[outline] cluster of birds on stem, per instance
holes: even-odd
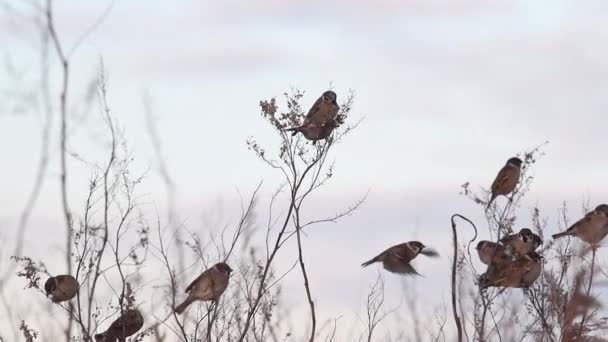
[[[523,228],[518,233],[505,236],[497,242],[484,240],[479,242],[476,248],[480,261],[488,267],[485,273],[480,276],[479,284],[482,288],[493,287],[527,288],[540,276],[542,256],[535,251],[542,243],[542,239],[528,228]],[[310,109],[301,125],[283,130],[293,132],[292,136],[300,133],[314,144],[319,140],[327,139],[340,123],[337,119],[339,108],[336,92],[326,90]],[[186,288],[187,298],[173,309],[176,313],[182,314],[188,306],[197,301],[208,301],[217,302],[228,286],[230,275],[233,270],[224,262],[219,262],[203,272]],[[377,262],[382,262],[384,269],[393,273],[416,276],[421,274],[410,263],[420,254],[430,257],[440,256],[435,250],[418,241],[410,241],[390,247],[370,260],[363,263],[362,268]],[[608,204],[601,204],[563,232],[553,235],[554,240],[565,236],[575,236],[594,247],[608,234]],[[107,330],[94,336],[97,342],[108,342],[123,341],[141,329],[144,322],[141,312],[136,309],[128,309],[123,312],[121,316],[111,323]],[[509,159],[497,175],[491,187],[491,196],[487,206],[487,210],[498,196],[508,196],[514,192],[521,175],[522,160],[515,157]],[[58,275],[47,280],[44,287],[47,295],[56,303],[68,301],[75,297],[79,289],[79,282],[72,275]]]
[[[501,238],[496,242],[485,240],[479,242],[476,248],[480,261],[489,267],[479,278],[479,286],[483,289],[490,287],[517,288],[529,288],[541,274],[542,266],[542,256],[536,251],[543,242],[540,236],[534,233],[528,228],[523,228],[517,233],[508,235]],[[438,256],[437,252],[418,241],[410,241],[390,247],[372,259],[363,263],[362,268],[376,262],[382,262],[384,269],[394,273],[406,275],[420,275],[410,263],[419,254],[434,257]],[[594,248],[608,235],[608,204],[600,204],[593,210],[589,212],[565,231],[553,235],[554,240],[566,236],[574,236],[584,241]],[[491,194],[486,209],[490,208],[492,202],[499,196],[508,196],[514,192],[519,182],[521,175],[521,168],[523,161],[516,157],[509,159],[498,173],[491,186]]]

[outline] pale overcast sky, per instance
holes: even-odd
[[[336,212],[370,191],[368,200],[358,213],[335,224],[318,225],[309,231],[307,257],[321,320],[344,315],[347,322],[354,322],[377,268],[360,269],[360,262],[393,244],[416,238],[439,249],[442,259],[415,261],[424,277],[414,280],[420,298],[433,298],[427,312],[449,300],[449,216],[457,210],[480,221],[482,212],[459,194],[460,185],[469,180],[476,189],[487,188],[506,159],[549,140],[545,155],[535,169],[536,180],[525,205],[539,204],[554,223],[560,202],[567,201],[578,209],[585,198],[593,204],[608,201],[607,173],[608,115],[608,1],[555,0],[349,0],[299,1],[255,0],[195,1],[115,1],[105,20],[79,45],[72,56],[71,105],[75,109],[97,73],[101,57],[109,77],[109,106],[124,130],[139,171],[152,170],[142,187],[148,202],[163,207],[165,195],[146,128],[142,94],[150,93],[168,167],[178,189],[178,216],[196,230],[203,216],[209,216],[224,202],[226,216],[234,215],[239,190],[248,194],[263,178],[267,195],[280,181],[279,174],[258,160],[244,143],[250,135],[267,144],[277,143],[272,131],[259,114],[258,100],[279,96],[293,86],[306,91],[303,103],[306,108],[331,84],[342,100],[351,88],[357,92],[352,120],[364,118],[362,124],[334,150],[335,178],[310,204],[311,216]],[[4,162],[0,176],[0,235],[10,237],[30,190],[38,157],[40,117],[32,111],[17,113],[13,92],[36,85],[38,52],[31,46],[37,37],[30,22],[6,9],[13,6],[21,13],[28,13],[27,5],[0,0],[0,50],[5,62],[0,71],[0,144]],[[61,253],[63,228],[59,210],[57,139],[53,139],[52,166],[28,229],[25,253],[45,257]],[[107,1],[57,0],[55,12],[58,33],[70,48],[111,3]],[[69,144],[72,152],[104,160],[98,145],[103,130],[96,107],[74,131]],[[72,203],[79,206],[88,170],[73,160]],[[306,305],[289,296],[289,290],[302,291],[299,273],[286,279],[286,300],[305,312]],[[388,300],[398,303],[403,297],[400,278],[387,274]],[[57,98],[60,79],[56,68],[51,82]],[[8,73],[9,65],[17,70],[17,77]]]

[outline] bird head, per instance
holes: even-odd
[[[233,271],[226,263],[222,262],[217,264],[216,263],[216,267],[219,271],[228,275]]]
[[[478,251],[482,249],[488,242],[489,241],[483,240],[479,242],[476,247],[476,251],[477,249]]]
[[[507,162],[507,164],[511,164],[519,168],[522,164],[523,163],[522,160],[516,157],[512,157],[514,158],[510,158]]]
[[[534,235],[532,231],[528,228],[522,228],[519,232],[518,234],[522,237],[526,238],[531,236]]]
[[[47,296],[53,292],[56,288],[57,284],[56,283],[56,279],[53,277],[49,277],[51,278],[48,278],[44,285],[45,291]]]
[[[608,204],[599,204],[595,209],[595,211],[601,212],[607,215],[608,217]]]
[[[419,252],[423,249],[425,248],[424,244],[418,241],[411,241],[408,243],[410,248],[417,252]]]
[[[333,104],[335,104],[337,100],[337,96],[335,92],[331,91],[327,91],[322,94],[323,101],[324,100]]]
[[[439,255],[434,249],[425,246],[425,245],[418,241],[410,241],[409,244],[410,248],[411,248],[417,253],[418,253],[422,254],[426,256],[435,257]]]

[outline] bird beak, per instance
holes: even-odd
[[[427,247],[424,247],[420,252],[420,254],[422,254],[426,256],[433,257],[438,257],[439,255],[439,253],[435,250],[431,248]]]

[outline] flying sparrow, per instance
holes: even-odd
[[[489,208],[491,204],[497,196],[502,195],[507,195],[512,192],[515,188],[519,180],[521,172],[521,168],[522,160],[516,157],[510,158],[497,175],[491,187],[491,197],[486,207]]]
[[[476,248],[480,259],[483,263],[487,265],[498,264],[504,264],[512,261],[512,257],[509,250],[504,246],[498,243],[493,242],[491,241],[483,240],[478,243]]]
[[[337,125],[335,121],[338,112],[340,108],[336,101],[337,97],[336,93],[332,91],[326,91],[318,98],[309,111],[301,125],[297,127],[285,129],[285,131],[293,131],[292,136],[300,132],[304,135],[305,138],[314,142],[328,137]]]
[[[142,328],[144,322],[142,314],[137,309],[130,309],[125,311],[124,311],[122,316],[115,320],[105,332],[95,335],[95,340],[98,342],[114,342],[119,341],[124,342],[126,338],[134,334]]]
[[[427,256],[434,257],[439,255],[437,252],[427,247],[418,241],[411,241],[390,247],[372,259],[362,264],[362,268],[376,262],[382,262],[385,269],[391,272],[407,275],[420,275],[413,267],[410,263],[419,253]]]
[[[542,256],[534,251],[519,257],[515,260],[509,263],[502,265],[495,265],[495,267],[490,267],[487,272],[480,277],[480,286],[483,288],[492,287],[490,286],[499,287],[526,288],[532,285],[536,279],[540,276],[542,266],[541,262]]]
[[[538,235],[533,233],[529,228],[522,228],[518,233],[510,235],[503,237],[500,241],[509,249],[515,253],[519,256],[525,255],[531,252],[536,250],[542,243],[542,239]]]
[[[180,314],[192,303],[197,300],[208,301],[217,301],[226,289],[228,285],[230,273],[233,271],[226,263],[220,262],[204,272],[198,277],[187,287],[185,291],[188,295],[185,301],[181,304],[175,307],[175,312]]]
[[[47,296],[50,296],[51,300],[55,303],[67,301],[75,297],[79,289],[79,283],[73,276],[69,275],[59,275],[54,277],[50,277],[45,283],[44,287]]]
[[[608,233],[608,204],[601,204],[592,211],[586,214],[583,218],[576,222],[564,232],[554,234],[552,238],[556,239],[565,236],[576,236],[593,246],[599,243]]]

